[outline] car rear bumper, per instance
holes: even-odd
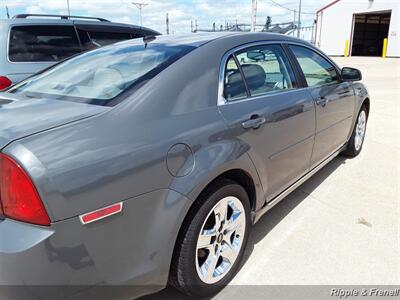
[[[6,299],[34,299],[85,299],[107,295],[109,299],[129,299],[160,290],[166,285],[173,250],[179,227],[190,204],[187,198],[176,192],[166,189],[152,192],[124,201],[124,210],[120,214],[83,226],[77,217],[54,223],[49,228],[22,223],[7,219],[0,221],[0,299]]]

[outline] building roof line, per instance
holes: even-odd
[[[336,0],[332,2],[320,9],[315,13],[318,14],[324,10],[325,10],[330,7],[337,3],[338,2],[342,0]]]

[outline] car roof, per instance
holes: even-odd
[[[108,27],[124,27],[141,30],[151,31],[155,34],[160,34],[160,33],[150,28],[145,27],[131,24],[122,23],[118,23],[105,20],[105,21],[85,19],[84,18],[80,19],[66,19],[58,18],[42,16],[43,17],[25,18],[16,18],[6,19],[0,20],[0,24],[13,25],[75,25],[73,24],[80,25],[96,25]]]
[[[258,32],[254,33],[246,32],[214,32],[210,33],[208,32],[206,33],[196,33],[177,35],[163,35],[157,36],[155,40],[151,41],[151,43],[159,44],[172,45],[186,45],[190,46],[199,47],[204,44],[214,41],[219,40],[224,40],[228,39],[234,41],[235,41],[239,44],[245,36],[247,41],[249,38],[255,42],[258,41],[291,41],[299,43],[309,44],[303,40],[299,39],[289,36],[281,34],[275,33],[262,33]],[[123,43],[128,44],[130,43],[135,44],[141,42],[136,39],[122,42]]]
[[[157,36],[153,43],[156,43],[170,45],[185,45],[197,47],[209,42],[225,36],[233,35],[235,33],[219,32],[217,33],[192,33],[188,34],[170,35],[165,35]]]

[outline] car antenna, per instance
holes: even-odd
[[[153,35],[148,35],[150,36],[145,36],[143,37],[143,41],[145,44],[145,48],[147,48],[147,44],[155,40],[157,38]]]

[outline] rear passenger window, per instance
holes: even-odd
[[[80,52],[80,46],[74,28],[71,26],[16,26],[11,29],[9,45],[9,60],[12,62],[56,62],[71,56]]]
[[[248,48],[237,53],[237,58],[240,63],[251,96],[255,96],[265,94],[271,92],[277,92],[296,88],[296,83],[294,74],[290,64],[286,58],[281,47],[278,45],[261,45]]]
[[[291,45],[290,47],[296,57],[299,64],[304,74],[306,80],[309,87],[318,86],[335,83],[339,82],[338,74],[334,66],[320,55],[313,51],[304,47]]]
[[[224,98],[229,101],[234,101],[246,97],[247,95],[246,89],[243,78],[239,69],[232,55],[228,60],[225,68],[224,89]]]

